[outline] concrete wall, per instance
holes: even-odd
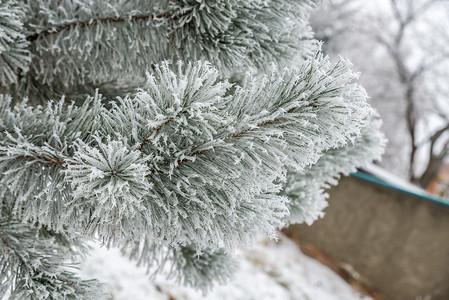
[[[294,236],[302,243],[312,245],[336,261],[342,263],[349,263],[373,287],[382,294],[382,299],[403,300],[420,299],[445,300],[449,299],[449,208],[438,204],[353,177],[348,177],[341,180],[340,184],[330,191],[329,207],[325,211],[327,216],[311,225],[294,225],[287,229],[287,233]]]

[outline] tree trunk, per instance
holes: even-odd
[[[432,155],[429,159],[426,169],[420,177],[419,180],[420,187],[427,188],[432,181],[438,174],[440,171],[442,166],[442,162],[439,158],[438,156]]]

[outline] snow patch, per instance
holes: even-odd
[[[252,247],[240,250],[237,253],[240,258],[240,267],[233,280],[225,285],[218,286],[206,296],[193,289],[181,286],[165,278],[163,272],[151,281],[143,268],[137,267],[116,249],[107,250],[96,245],[81,269],[81,276],[89,278],[94,277],[104,282],[108,291],[115,300],[127,299],[144,300],[165,300],[169,299],[184,300],[224,300],[228,299],[237,300],[260,299],[279,300],[291,299],[300,300],[304,299],[317,300],[358,300],[362,299],[367,300],[372,298],[359,294],[338,275],[317,261],[304,255],[293,241],[280,234],[279,242],[262,239]]]

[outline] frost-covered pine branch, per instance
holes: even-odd
[[[22,78],[18,84],[12,85],[0,82],[3,92],[28,97],[36,103],[44,103],[45,99],[66,96],[79,99],[99,88],[101,93],[113,99],[118,95],[131,91],[145,82],[145,73],[151,66],[164,60],[208,60],[226,76],[241,68],[265,69],[269,62],[287,66],[294,59],[302,59],[313,53],[315,42],[312,37],[312,32],[307,22],[308,11],[316,4],[314,0],[276,0],[266,1],[228,0],[198,1],[194,0],[178,1],[161,0],[103,1],[98,0],[80,1],[60,1],[26,0],[20,2],[21,11],[24,35],[23,45],[30,44],[23,59],[28,63],[26,73],[16,68]]]
[[[23,25],[22,21],[24,16],[23,10],[20,8],[19,4],[14,1],[1,1],[0,5],[0,85],[2,87],[9,86],[17,82],[19,73],[28,71],[28,66],[31,60],[30,53],[28,49],[29,44],[23,31]]]
[[[349,62],[342,60],[333,65],[316,48],[306,21],[308,9],[314,5],[313,1],[118,1],[91,1],[84,3],[76,1],[11,1],[6,4],[17,9],[6,13],[17,17],[14,23],[18,31],[11,43],[19,43],[25,37],[25,53],[31,58],[23,68],[15,67],[9,84],[1,84],[6,95],[0,96],[0,186],[1,220],[5,227],[5,241],[21,234],[23,243],[0,243],[1,253],[11,253],[10,246],[38,244],[36,251],[20,250],[42,258],[47,273],[56,272],[48,286],[54,293],[49,298],[82,297],[91,291],[88,283],[77,279],[62,262],[74,255],[69,249],[76,239],[78,253],[84,253],[83,239],[97,238],[107,246],[123,246],[132,258],[152,271],[170,265],[170,275],[183,283],[207,290],[214,280],[222,282],[231,275],[234,267],[232,252],[238,246],[250,243],[260,231],[275,239],[276,230],[292,222],[310,222],[319,216],[325,203],[322,188],[340,174],[378,157],[384,144],[376,122],[371,121],[373,112],[367,103],[365,91],[357,84]],[[30,292],[30,299],[44,299],[17,282],[34,276],[35,269],[14,269],[18,264],[7,263],[0,280],[15,296]],[[44,258],[49,250],[56,264]],[[57,102],[50,99],[64,94],[68,95]],[[29,265],[26,254],[21,263]],[[66,243],[56,237],[63,234]]]
[[[317,219],[324,216],[323,209],[327,207],[327,203],[326,199],[329,195],[324,191],[332,185],[336,185],[341,175],[347,175],[352,172],[356,172],[356,167],[363,167],[365,164],[375,160],[379,160],[386,144],[386,140],[384,136],[380,131],[381,121],[373,116],[368,118],[368,124],[354,140],[344,146],[326,151],[317,162],[301,172],[288,171],[287,181],[283,188],[282,194],[288,196],[289,200],[289,207],[290,215],[288,216],[287,223],[306,223],[310,225]]]
[[[43,228],[38,229],[29,224],[21,223],[2,215],[0,223],[0,247],[1,251],[0,262],[1,268],[0,285],[0,296],[5,295],[10,284],[13,283],[14,289],[10,295],[11,299],[63,299],[103,299],[107,299],[106,295],[101,289],[101,285],[94,280],[80,280],[65,259],[73,244],[77,244],[75,240],[67,240],[65,235],[50,233]]]

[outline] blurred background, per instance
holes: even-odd
[[[382,129],[389,141],[380,165],[390,172],[442,197],[449,198],[449,29],[449,12],[448,1],[440,0],[333,0],[330,4],[315,11],[310,19],[317,38],[324,42],[323,49],[332,58],[340,55],[350,60],[361,74],[360,81],[367,91],[384,124]]]
[[[326,216],[310,226],[294,225],[285,230],[289,236],[299,241],[303,251],[317,258],[324,258],[349,282],[363,288],[365,292],[375,299],[406,299],[422,300],[449,299],[449,204],[449,1],[441,0],[334,0],[330,4],[315,11],[310,19],[317,38],[323,41],[323,49],[333,60],[340,56],[349,59],[360,74],[360,82],[365,88],[370,98],[371,105],[376,108],[383,122],[383,131],[389,140],[381,162],[363,168],[340,181],[339,185],[329,190],[329,207],[325,210]]]

